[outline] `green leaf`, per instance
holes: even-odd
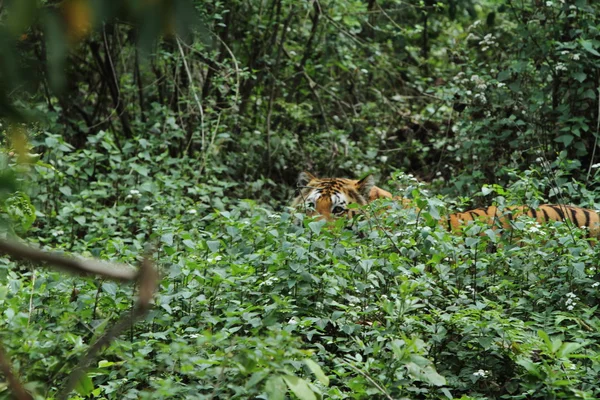
[[[436,386],[442,386],[446,385],[446,381],[445,377],[441,375],[435,370],[433,366],[430,365],[423,368],[422,373],[423,380],[426,382]]]
[[[494,192],[494,187],[492,186],[484,185],[481,190],[481,191],[484,196],[490,195],[489,194]]]
[[[565,134],[553,139],[557,142],[562,143],[567,147],[571,144],[574,138],[574,136],[570,134]]]
[[[580,343],[568,342],[564,342],[557,352],[557,356],[562,358],[567,357],[568,357],[573,353],[583,347],[584,345]]]
[[[580,43],[583,48],[590,53],[596,56],[600,56],[600,54],[594,47],[594,43],[593,45],[592,41],[586,40],[581,40]]]
[[[161,236],[161,241],[167,245],[170,246],[174,245],[173,244],[173,233],[166,233]]]
[[[541,377],[541,373],[538,365],[532,362],[531,360],[527,359],[521,359],[516,361],[516,363],[524,367],[526,371],[533,375],[537,377]]]
[[[510,78],[511,76],[511,72],[508,70],[502,70],[504,71],[500,71],[497,77],[498,82],[502,82]]]
[[[83,216],[77,216],[73,218],[77,223],[81,225],[85,225],[86,223],[86,218]]]
[[[301,400],[316,400],[317,398],[314,393],[311,389],[306,381],[302,379],[292,375],[283,375],[282,377],[291,391]]]
[[[116,295],[118,287],[116,283],[112,282],[106,282],[102,283],[102,291],[112,296],[112,297],[116,297]]]
[[[320,366],[315,362],[311,359],[305,359],[304,361],[311,371],[316,377],[324,386],[328,386],[329,384],[329,379],[324,373]]]
[[[323,226],[326,224],[326,220],[320,220],[318,221],[311,221],[308,225],[312,232],[318,235],[321,231]]]
[[[71,188],[67,186],[63,186],[58,189],[61,193],[62,193],[67,196],[71,196],[72,194]]]
[[[571,75],[574,79],[581,83],[584,82],[588,75],[582,72],[576,72]]]
[[[91,393],[94,388],[93,383],[90,377],[86,374],[81,377],[81,378],[78,382],[75,387],[75,391],[82,396],[86,397]]]
[[[213,252],[217,252],[220,247],[220,241],[208,241],[206,242],[209,249]]]
[[[269,400],[285,400],[285,395],[287,391],[286,384],[281,376],[272,376],[266,381],[265,386],[265,391]]]
[[[548,350],[548,351],[552,351],[552,343],[547,333],[541,330],[539,330],[537,331],[538,337],[540,337],[544,341]]]

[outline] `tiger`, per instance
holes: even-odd
[[[340,178],[318,178],[310,173],[305,171],[299,174],[297,184],[299,189],[299,193],[292,203],[292,207],[304,206],[307,215],[320,217],[330,221],[343,216],[352,217],[359,212],[357,208],[348,208],[349,204],[357,203],[361,207],[379,198],[400,199],[406,206],[409,200],[394,197],[391,193],[376,186],[373,176],[369,175],[359,180]],[[495,206],[482,207],[451,214],[439,220],[439,223],[451,231],[458,231],[471,221],[482,221],[488,224],[498,224],[505,229],[509,229],[511,221],[521,215],[525,215],[534,219],[539,223],[550,221],[569,221],[576,226],[587,228],[589,237],[600,238],[600,217],[597,211],[569,205],[544,204],[534,208],[523,206],[506,207],[502,210]]]

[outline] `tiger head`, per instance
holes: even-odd
[[[309,216],[319,215],[328,220],[332,220],[338,217],[345,216],[351,217],[358,212],[356,209],[349,209],[348,205],[354,203],[360,205],[364,205],[378,198],[384,197],[391,198],[392,194],[375,186],[375,182],[373,177],[369,175],[362,179],[356,180],[341,178],[318,178],[307,172],[301,172],[297,182],[300,193],[293,202],[293,206],[298,206],[303,205],[306,211]]]

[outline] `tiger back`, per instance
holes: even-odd
[[[319,215],[329,221],[342,216],[352,217],[359,211],[355,208],[348,208],[349,204],[355,203],[359,205],[363,205],[380,198],[394,198],[391,193],[375,186],[374,178],[370,175],[360,180],[355,180],[343,178],[318,178],[307,172],[302,172],[298,179],[299,194],[295,199],[292,205],[296,207],[303,205],[308,215],[313,216]],[[541,223],[549,221],[568,221],[578,227],[587,228],[590,237],[600,238],[600,216],[596,211],[584,208],[567,205],[549,204],[544,204],[534,208],[523,206],[506,207],[501,209],[495,206],[484,207],[451,214],[440,219],[439,223],[452,231],[459,231],[471,221],[480,221],[493,226],[499,225],[505,229],[510,229],[512,220],[524,215],[532,218]],[[406,204],[408,200],[395,197]]]

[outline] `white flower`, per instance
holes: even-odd
[[[488,371],[481,369],[473,373],[474,377],[475,376],[485,377],[489,375],[489,371]]]
[[[569,305],[568,307],[567,305],[567,310],[570,311],[571,311],[575,308],[574,307],[573,305]]]
[[[368,74],[369,71],[368,70],[363,68],[364,69],[359,70],[364,74]]]
[[[280,215],[276,214],[270,214],[269,217],[271,219],[280,219],[281,217]]]
[[[506,84],[501,82],[500,81],[497,85],[498,89],[499,88],[506,86]]]
[[[600,286],[600,282],[596,282],[592,284],[593,289],[594,288]]]
[[[132,195],[130,194],[126,196],[126,199],[131,199],[132,197]]]
[[[298,324],[298,321],[294,318],[296,317],[292,317],[288,322],[288,324],[293,325]]]
[[[556,64],[555,69],[557,72],[560,71],[567,71],[567,68],[565,64],[560,62]]]
[[[144,211],[152,211],[153,209],[153,207],[149,205],[148,205],[144,207],[143,210]]]
[[[571,58],[576,61],[580,60],[580,54],[576,53],[572,55]]]
[[[56,237],[60,236],[64,234],[64,231],[62,230],[58,230],[53,232],[52,231],[52,235],[55,237]]]
[[[547,7],[551,7],[553,6],[553,2],[551,1],[547,1],[546,4]]]
[[[186,212],[189,214],[197,214],[197,210],[195,209],[191,209]]]
[[[595,163],[597,164],[594,164],[590,167],[593,169],[599,168],[600,167],[600,163]]]

